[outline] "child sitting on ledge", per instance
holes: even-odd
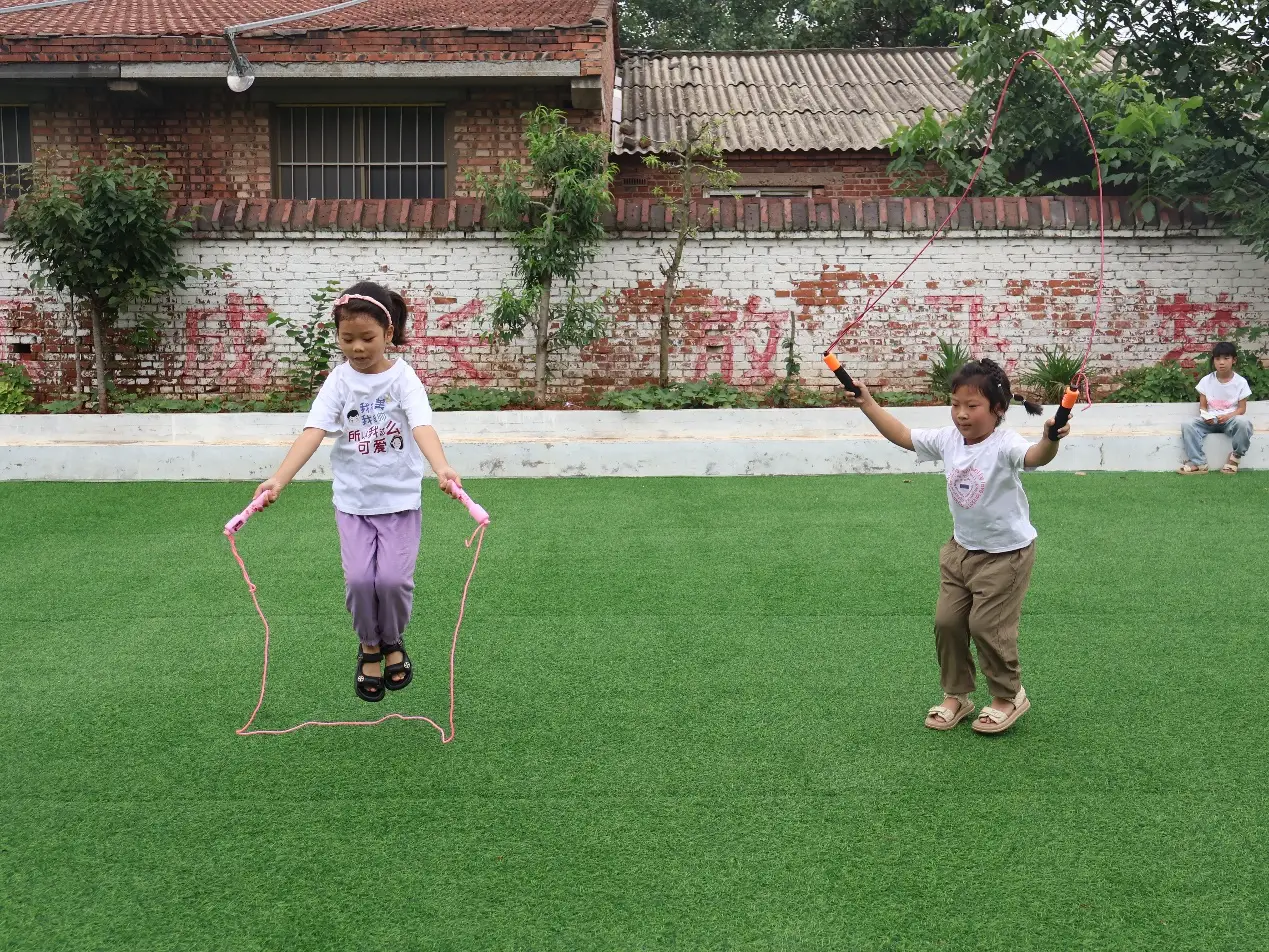
[[[1200,415],[1182,426],[1182,436],[1186,460],[1177,472],[1183,475],[1201,474],[1208,471],[1203,445],[1207,434],[1226,433],[1232,440],[1232,451],[1221,470],[1225,475],[1237,474],[1242,457],[1248,452],[1253,429],[1246,413],[1251,390],[1247,380],[1233,370],[1237,355],[1236,346],[1223,340],[1214,345],[1211,354],[1212,372],[1203,377],[1198,383]]]

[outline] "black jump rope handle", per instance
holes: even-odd
[[[1049,429],[1049,439],[1054,442],[1060,441],[1059,431],[1066,425],[1070,418],[1072,409],[1078,397],[1078,391],[1068,388],[1054,417],[1054,423]]]
[[[826,364],[846,390],[851,392],[857,397],[862,396],[862,389],[856,385],[849,374],[833,354],[830,353],[825,355],[824,360]]]

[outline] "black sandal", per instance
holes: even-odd
[[[381,644],[380,649],[385,657],[392,652],[400,652],[403,657],[402,661],[394,664],[385,664],[386,686],[388,690],[401,690],[411,683],[413,675],[411,661],[404,648],[403,643],[392,644]]]
[[[355,676],[355,692],[359,698],[368,702],[380,702],[384,696],[384,677],[365,674],[363,665],[367,663],[373,664],[382,662],[383,656],[382,651],[368,652],[364,648],[359,648]]]

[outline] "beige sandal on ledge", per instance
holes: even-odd
[[[1208,465],[1196,465],[1191,462],[1187,461],[1175,471],[1181,475],[1191,475],[1204,474],[1208,472]]]
[[[975,707],[966,695],[950,695],[957,703],[955,709],[946,703],[932,707],[929,711],[924,723],[927,728],[938,730],[949,730],[953,728],[974,711]]]
[[[1227,475],[1235,475],[1239,472],[1240,458],[1231,453],[1226,462],[1223,466],[1220,472]]]
[[[1012,700],[1014,707],[1009,713],[989,705],[983,708],[978,718],[971,726],[974,731],[983,734],[994,734],[1003,732],[1013,725],[1021,716],[1029,710],[1031,705],[1024,688],[1020,688],[1019,692]]]

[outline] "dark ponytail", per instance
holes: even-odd
[[[978,390],[988,399],[990,408],[998,415],[998,420],[1002,420],[1012,402],[1018,402],[1023,405],[1027,413],[1034,416],[1042,413],[1041,406],[1018,395],[1013,395],[1009,379],[1003,368],[989,358],[983,358],[964,364],[951,381],[950,391],[954,393],[960,386],[968,386]]]
[[[389,291],[389,295],[391,303],[390,307],[393,317],[393,333],[392,344],[397,345],[402,345],[406,343],[406,330],[408,319],[408,308],[402,295],[394,291]]]
[[[375,283],[366,281],[357,283],[345,291],[344,295],[367,297],[377,301],[382,307],[377,306],[369,301],[354,299],[333,309],[336,328],[342,319],[352,316],[368,316],[375,320],[386,330],[391,322],[392,330],[391,344],[400,345],[406,343],[406,328],[408,320],[408,308],[402,296]]]

